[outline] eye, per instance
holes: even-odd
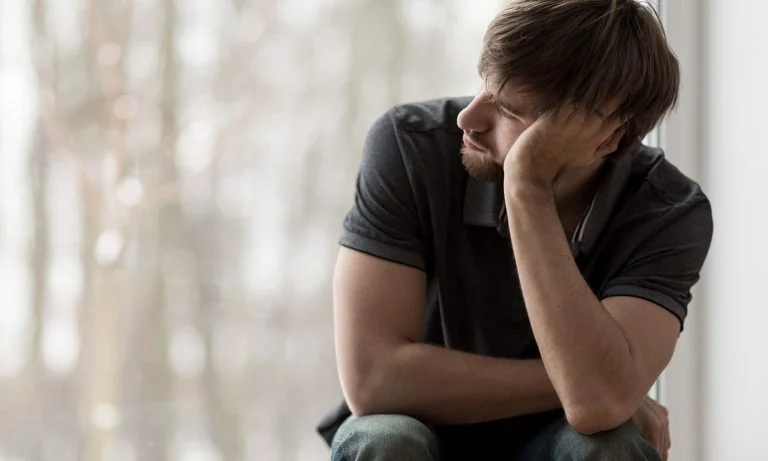
[[[495,111],[505,118],[511,120],[517,120],[518,118],[517,116],[509,112],[501,106],[497,100],[492,93],[488,95],[489,102],[493,104]]]
[[[496,102],[494,100],[494,106],[497,112],[505,118],[509,119],[510,120],[515,120],[518,118],[517,117],[509,113],[502,107]]]

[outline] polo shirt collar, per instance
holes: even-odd
[[[631,174],[633,153],[637,145],[626,148],[608,157],[605,161],[603,179],[587,211],[575,230],[572,243],[576,252],[586,254],[590,252],[613,212],[623,189]],[[468,176],[464,200],[463,219],[465,224],[478,226],[495,227],[501,236],[509,239],[509,234],[503,192],[503,183],[484,181]]]
[[[468,176],[464,200],[463,219],[465,224],[489,227],[497,227],[500,222],[500,218],[504,208],[503,184],[500,182],[485,181]]]
[[[634,152],[639,144],[635,144],[607,158],[605,175],[598,189],[585,219],[577,237],[578,248],[581,253],[586,254],[590,253],[614,212],[623,191],[631,175]]]

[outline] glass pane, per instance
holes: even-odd
[[[329,454],[313,427],[340,393],[335,367],[329,288],[340,224],[349,206],[363,137],[374,118],[396,102],[472,93],[477,86],[476,63],[484,29],[502,2],[374,1],[342,0],[197,0],[193,1],[3,0],[0,6],[0,273],[4,282],[0,297],[0,407],[3,411],[0,460],[199,460],[326,460]]]

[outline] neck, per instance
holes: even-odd
[[[554,183],[554,196],[557,210],[566,233],[570,236],[584,212],[591,202],[599,184],[601,167],[604,161],[599,161],[587,167],[567,171],[561,174]]]

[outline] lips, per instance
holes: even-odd
[[[471,140],[468,135],[465,134],[463,137],[463,142],[465,145],[467,147],[474,150],[485,152],[486,150]]]

